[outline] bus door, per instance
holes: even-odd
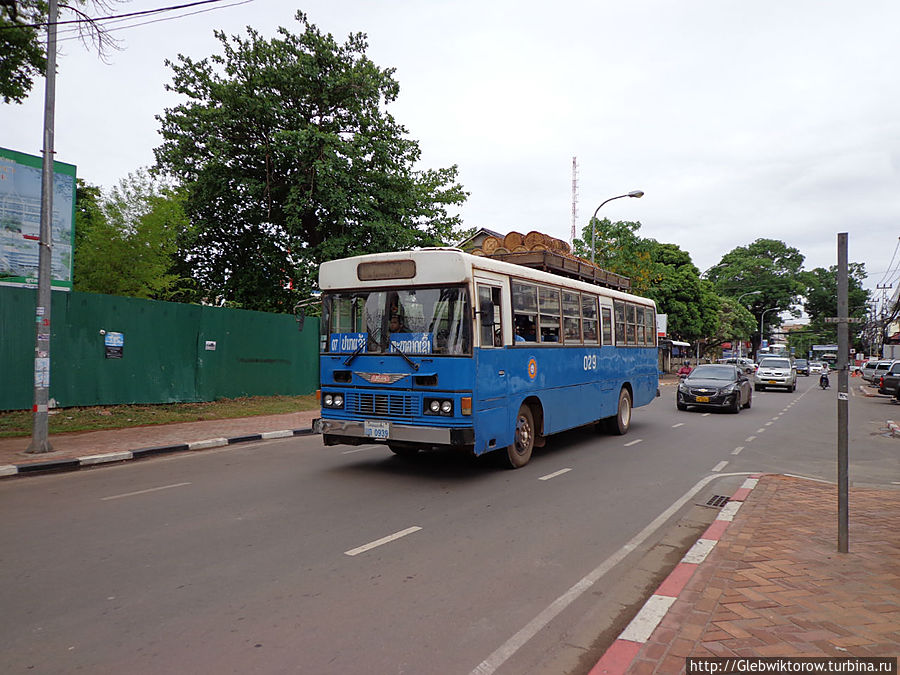
[[[476,277],[475,282],[477,303],[475,325],[480,342],[475,350],[476,366],[474,387],[476,455],[509,444],[510,430],[508,406],[509,381],[507,351],[503,348],[505,319],[509,313],[504,301],[503,284],[502,280]]]

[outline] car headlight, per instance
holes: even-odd
[[[323,401],[326,407],[331,407],[333,404],[333,398],[332,394],[326,394],[324,397]]]
[[[449,401],[444,401],[441,405],[441,411],[444,415],[449,414],[452,410],[452,403]]]
[[[438,413],[440,410],[440,405],[439,401],[435,400],[433,400],[430,404],[430,411],[433,413]]]
[[[343,395],[339,393],[325,393],[322,397],[322,403],[324,408],[330,408],[332,409],[343,408],[344,400]]]

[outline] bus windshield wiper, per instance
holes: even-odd
[[[360,354],[367,344],[366,340],[361,340],[358,348],[342,363],[346,366],[350,366],[353,360]]]
[[[415,362],[401,349],[397,343],[391,344],[395,350],[402,356],[413,369],[415,371],[419,371],[419,365]]]

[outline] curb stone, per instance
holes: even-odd
[[[157,455],[227,446],[240,443],[313,434],[313,428],[303,428],[259,433],[229,438],[217,438],[172,445],[140,448],[103,454],[89,455],[80,457],[21,464],[0,465],[0,478],[19,475],[27,475],[53,473],[78,470],[84,467],[133,460]]]
[[[624,675],[686,585],[696,570],[714,548],[740,508],[763,474],[757,473],[751,475],[733,495],[721,510],[718,516],[676,566],[591,670],[588,675]]]

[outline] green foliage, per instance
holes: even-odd
[[[381,69],[366,57],[366,36],[353,33],[342,45],[297,14],[302,31],[298,36],[281,27],[276,38],[267,41],[249,27],[246,38],[215,32],[223,52],[198,61],[181,55],[173,64],[174,78],[168,89],[188,99],[159,117],[163,143],[155,152],[159,170],[178,178],[188,191],[186,209],[195,230],[181,241],[183,257],[199,287],[248,308],[289,311],[295,299],[305,297],[315,285],[318,263],[343,256],[447,243],[460,219],[448,212],[468,196],[457,183],[457,167],[421,171],[414,168],[421,157],[418,145],[384,108],[399,96],[392,69]]]
[[[736,248],[724,255],[720,262],[706,272],[706,276],[714,285],[717,292],[722,296],[737,299],[751,291],[761,291],[756,295],[747,295],[741,302],[750,307],[758,328],[747,336],[752,337],[754,345],[759,345],[759,318],[763,317],[766,325],[777,325],[780,321],[778,311],[762,312],[772,308],[780,308],[786,311],[798,303],[806,287],[800,277],[804,258],[797,248],[788,247],[784,242],[770,239],[758,239],[747,246]]]
[[[801,336],[788,336],[793,338],[790,343],[800,349],[808,349],[811,344],[832,344],[837,342],[837,323],[826,323],[825,318],[838,316],[837,307],[837,266],[832,266],[828,269],[818,268],[802,273],[801,278],[806,287],[803,307],[810,320],[809,329],[811,333]],[[865,318],[869,293],[862,286],[866,276],[864,263],[849,263],[848,268],[848,314],[852,317]],[[849,324],[851,343],[863,324]]]
[[[190,231],[179,194],[153,181],[146,172],[137,172],[121,182],[107,197],[99,197],[97,188],[85,186],[78,191],[77,199],[83,199],[76,214],[76,238],[74,289],[81,291],[157,299],[170,299],[177,286],[178,276],[172,272],[177,246],[176,240],[179,232]]]
[[[0,95],[5,103],[21,103],[29,95],[34,83],[34,78],[43,76],[46,70],[46,61],[45,46],[41,41],[41,33],[38,29],[27,25],[46,21],[48,9],[46,3],[33,0],[15,0],[0,5]]]
[[[605,270],[631,278],[633,293],[642,294],[647,292],[655,275],[655,267],[652,260],[652,241],[640,237],[637,233],[641,226],[640,222],[622,221],[612,222],[608,219],[598,220],[594,219],[583,230],[583,239],[575,239],[573,247],[574,253],[591,260],[592,226],[595,227],[593,238],[595,248],[594,261],[597,266]]]
[[[708,336],[706,349],[714,348],[726,342],[734,342],[748,339],[759,329],[755,318],[746,307],[738,303],[732,298],[720,298],[720,305],[718,315],[718,323],[716,331]]]

